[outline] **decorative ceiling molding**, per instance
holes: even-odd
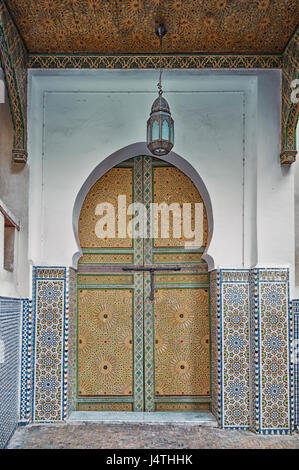
[[[299,113],[299,102],[295,102],[291,98],[292,89],[291,84],[294,80],[299,79],[299,27],[289,43],[283,55],[282,74],[282,101],[281,132],[281,154],[280,156],[281,164],[285,164],[289,165],[296,161],[296,156],[297,152],[296,145],[296,131]],[[296,87],[297,89],[299,86],[299,80]]]
[[[96,69],[100,68],[119,69],[149,69],[159,68],[160,63],[158,55],[102,55],[60,54],[29,54],[28,61],[28,68],[36,68],[59,69],[63,68]],[[282,55],[237,55],[233,54],[227,55],[182,54],[168,55],[162,54],[162,68],[196,69],[205,68],[237,68],[241,69],[258,68],[282,68]]]
[[[27,159],[27,51],[15,25],[11,18],[3,0],[0,0],[0,59],[4,74],[13,124],[14,133],[14,137],[12,155],[13,161],[19,163],[26,163]]]

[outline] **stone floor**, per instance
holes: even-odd
[[[223,430],[211,427],[176,425],[124,424],[107,424],[87,423],[71,424],[44,425],[30,425],[26,427],[19,427],[12,438],[8,446],[9,449],[137,449],[237,449],[241,448],[270,449],[284,448],[293,449],[299,449],[299,433],[288,436],[271,436],[257,435],[247,431]]]

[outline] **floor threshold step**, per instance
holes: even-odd
[[[100,423],[123,424],[127,423],[134,424],[132,423],[141,424],[164,424],[204,426],[217,427],[217,423],[215,418],[210,412],[107,412],[85,411],[76,411],[71,413],[67,421],[69,423],[95,422]]]

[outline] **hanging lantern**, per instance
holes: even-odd
[[[170,109],[167,101],[162,96],[162,90],[160,90],[158,98],[154,102],[151,109],[150,117],[147,122],[147,145],[150,151],[155,155],[159,156],[168,154],[174,146],[174,122],[171,116]]]
[[[161,59],[162,37],[168,32],[163,24],[157,28],[156,33],[160,39],[160,77],[158,85],[159,95],[152,105],[150,116],[147,122],[147,146],[151,153],[158,156],[162,156],[168,154],[173,147],[174,143],[174,121],[173,121],[168,103],[162,95],[163,94],[161,80],[162,74],[161,63]]]

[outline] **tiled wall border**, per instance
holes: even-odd
[[[249,294],[250,316],[250,353],[249,355],[250,367],[250,429],[253,431],[259,430],[259,420],[260,398],[260,375],[259,352],[259,328],[260,318],[259,314],[258,275],[258,269],[252,269],[249,273]]]
[[[67,295],[66,302],[68,306],[68,315],[65,320],[65,336],[64,343],[65,353],[64,388],[64,418],[67,418],[71,412],[75,409],[76,399],[76,365],[77,367],[76,358],[77,360],[76,351],[76,347],[72,346],[77,344],[77,272],[72,268],[67,269]]]
[[[252,429],[263,434],[288,434],[293,430],[292,415],[292,364],[290,358],[292,343],[292,326],[289,296],[289,270],[284,268],[261,268],[255,270],[254,283],[254,299],[251,303],[254,307],[254,311],[250,314],[254,316],[255,326],[254,332],[255,338],[255,360],[258,364],[255,377],[256,384],[255,423],[252,423]]]
[[[250,391],[249,368],[249,344],[250,340],[249,333],[249,283],[248,278],[249,274],[249,270],[230,270],[221,269],[220,274],[221,336],[221,427],[233,429],[249,429],[249,395]]]
[[[34,356],[32,406],[33,421],[44,422],[54,422],[63,420],[66,415],[66,399],[67,387],[65,376],[67,372],[68,346],[65,340],[66,326],[68,313],[67,269],[63,267],[33,267],[33,300],[32,304],[34,319]]]
[[[20,403],[19,424],[22,425],[28,424],[32,420],[31,393],[33,384],[32,363],[32,343],[33,339],[32,334],[32,302],[28,299],[23,299],[22,304],[23,305],[22,312],[22,328],[21,351],[20,385]]]
[[[294,366],[294,425],[297,430],[299,430],[299,299],[294,299],[292,302],[293,324],[294,326],[294,346],[293,350]]]
[[[221,425],[221,369],[222,365],[221,360],[221,326],[220,319],[221,315],[220,308],[220,270],[213,270],[210,275],[210,284],[211,302],[210,306],[211,324],[211,368],[212,390],[212,413],[216,418],[219,425]]]

